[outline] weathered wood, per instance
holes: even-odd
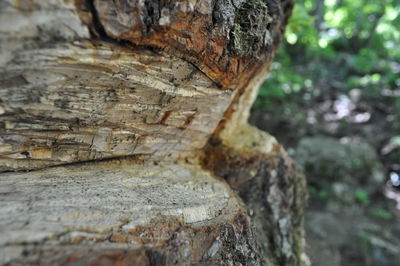
[[[162,157],[176,157],[180,152],[196,150],[204,146],[220,120],[232,97],[232,92],[218,90],[213,83],[191,65],[180,59],[162,56],[149,51],[116,47],[103,42],[74,42],[73,44],[23,51],[19,51],[13,59],[13,64],[1,72],[2,78],[0,92],[1,99],[6,99],[1,104],[4,111],[0,118],[1,134],[0,170],[37,168],[41,166],[130,155],[143,154],[151,155],[156,159]]]
[[[0,71],[0,108],[0,171],[15,169],[30,169],[50,165],[130,155],[146,154],[158,159],[165,157],[175,158],[185,152],[192,152],[204,146],[222,117],[232,98],[233,92],[229,90],[222,91],[206,76],[186,61],[146,50],[99,41],[72,41],[66,43],[66,39],[88,37],[88,31],[83,25],[78,23],[79,18],[76,11],[63,2],[56,2],[57,6],[34,5],[29,10],[21,10],[13,6],[11,2],[2,2],[7,7],[0,10],[0,17],[8,23],[1,23],[2,43]],[[63,15],[51,17],[48,10],[57,9]],[[18,23],[18,27],[9,27],[10,23]],[[64,30],[67,26],[70,31]]]
[[[243,128],[237,128],[236,134],[230,140],[216,139],[209,143],[205,151],[203,162],[205,168],[209,169],[218,176],[225,178],[230,186],[237,192],[246,205],[252,220],[263,257],[267,259],[269,265],[301,265],[304,258],[303,249],[304,245],[303,224],[303,217],[307,194],[306,185],[304,177],[295,167],[283,149],[272,136],[248,126]],[[240,139],[244,140],[235,145],[232,140]]]
[[[95,0],[93,5],[98,25],[101,29],[101,33],[118,40],[127,40],[133,43],[162,49],[170,53],[184,58],[194,64],[217,83],[229,88],[241,87],[258,71],[260,67],[270,60],[281,39],[282,33],[293,4],[289,1],[237,0],[233,1],[221,0],[139,1],[120,1]]]
[[[291,162],[274,138],[260,132],[257,143],[272,150],[259,147],[239,149],[216,143],[207,146],[202,164],[212,172],[206,171],[194,164],[151,163],[136,159],[123,159],[56,167],[38,171],[0,174],[0,214],[0,264],[81,265],[104,263],[109,266],[119,262],[129,265],[190,265],[198,263],[209,265],[235,265],[239,263],[257,265],[300,265],[304,246],[302,222],[305,194],[304,178],[296,172]],[[210,173],[214,173],[226,180],[216,178]]]
[[[258,75],[251,80],[245,92],[238,97],[225,113],[225,120],[221,122],[205,149],[202,158],[203,167],[208,169],[216,175],[225,179],[228,183],[239,195],[246,205],[255,227],[258,242],[261,247],[262,257],[267,258],[267,265],[298,265],[305,264],[303,249],[304,245],[303,224],[303,215],[307,196],[305,178],[295,167],[283,148],[272,136],[248,124],[248,119],[251,105],[255,99],[259,86],[262,81],[262,75]]]
[[[81,1],[73,2],[60,0],[20,2],[11,0],[2,0],[0,31],[0,78],[0,171],[16,169],[28,169],[73,162],[141,154],[147,154],[157,160],[163,157],[182,157],[182,152],[193,153],[203,147],[233,100],[247,87],[249,79],[263,74],[270,63],[273,52],[279,42],[291,3],[270,1],[173,1],[169,2],[147,1]],[[170,54],[190,61],[194,66],[184,60],[115,42],[120,39],[148,47],[161,48]],[[89,41],[89,31],[96,33],[106,41]],[[249,28],[244,32],[243,25]]]
[[[226,183],[216,179],[197,166],[169,164],[151,165],[138,161],[121,160],[117,167],[115,161],[54,168],[26,173],[3,173],[0,177],[1,186],[0,201],[0,263],[54,265],[64,264],[85,265],[89,262],[93,265],[99,263],[107,263],[107,256],[114,263],[125,260],[128,265],[153,265],[176,264],[176,259],[179,265],[200,262],[207,264],[221,262],[223,258],[233,261],[235,256],[242,256],[244,260],[260,264],[262,260],[244,208],[239,198]],[[230,246],[230,255],[227,248],[222,246]],[[246,238],[241,234],[249,234]],[[157,260],[150,264],[149,260]]]
[[[28,1],[0,0],[0,173],[0,264],[19,265],[33,264],[52,265],[301,265],[304,245],[302,223],[305,193],[304,177],[297,172],[284,150],[273,137],[247,124],[250,107],[267,72],[291,10],[292,2],[287,0],[184,0],[176,1],[32,0]],[[3,172],[32,169],[37,169],[29,172]]]

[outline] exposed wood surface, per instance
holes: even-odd
[[[232,97],[232,92],[218,90],[214,83],[191,65],[180,59],[162,56],[149,51],[121,48],[106,43],[86,41],[60,45],[46,49],[42,48],[18,52],[13,59],[13,66],[8,65],[1,73],[0,95],[3,112],[0,117],[1,135],[0,170],[32,168],[48,165],[139,154],[146,154],[158,159],[162,157],[176,157],[179,152],[192,151],[203,147],[222,117]]]
[[[250,89],[249,82],[256,76],[263,77],[279,41],[291,7],[291,2],[260,1],[107,1],[68,1],[58,0],[21,2],[12,0],[1,0],[0,19],[0,117],[0,171],[38,168],[52,165],[133,155],[147,155],[154,159],[184,157],[184,153],[192,155],[204,146],[232,103],[238,100],[243,91]],[[169,55],[152,52],[148,48],[162,49]],[[104,41],[91,39],[90,31]],[[146,49],[134,48],[129,44],[144,45]],[[117,40],[129,41],[123,44]]]
[[[154,253],[158,250],[160,262],[168,260],[170,256],[184,264],[217,260],[222,256],[236,256],[233,249],[230,255],[221,247],[229,241],[245,248],[256,248],[255,238],[245,238],[255,243],[248,243],[229,235],[223,230],[243,230],[251,234],[251,228],[242,228],[250,225],[241,201],[225,182],[216,179],[206,172],[195,166],[170,164],[153,165],[127,160],[108,162],[50,168],[39,171],[20,173],[0,173],[0,215],[0,264],[10,263],[14,265],[31,263],[45,265],[76,263],[85,266],[85,255],[92,261],[100,260],[109,253],[119,253],[125,250],[137,254],[128,259],[128,265],[144,265],[139,258],[144,247]],[[257,257],[257,250],[241,251],[245,257],[253,253],[253,261],[260,263],[262,257]],[[143,259],[153,255],[150,251]],[[176,250],[170,250],[172,245],[176,245]]]
[[[64,163],[141,154],[149,155],[156,159],[181,156],[183,152],[192,153],[205,145],[232,100],[233,91],[220,90],[217,85],[195,67],[181,59],[145,50],[102,41],[67,41],[88,37],[88,30],[79,20],[78,14],[71,4],[57,1],[44,5],[42,0],[27,6],[15,7],[15,3],[3,0],[4,9],[0,10],[1,23],[0,92],[0,170],[29,169]],[[54,9],[59,11],[54,14],[50,11]]]
[[[283,149],[272,136],[247,124],[250,108],[277,48],[292,7],[292,1],[258,0],[181,0],[177,1],[33,0],[26,1],[0,0],[0,173],[0,264],[17,265],[301,265],[304,245],[302,223],[306,194],[304,179],[297,171]]]

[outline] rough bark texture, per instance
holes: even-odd
[[[208,152],[212,155],[203,161],[207,167],[213,170],[215,174],[226,179],[228,183],[238,194],[246,204],[255,227],[255,231],[260,244],[263,256],[267,258],[272,265],[299,265],[302,254],[303,240],[302,223],[303,211],[306,189],[304,179],[295,169],[291,161],[283,151],[270,154],[250,153],[241,153],[234,149],[224,146],[209,145]]]
[[[287,18],[293,2],[287,1],[237,0],[233,1],[221,0],[210,1],[212,0],[148,1],[135,1],[129,2],[121,0],[115,1],[111,4],[106,0],[95,0],[93,6],[102,29],[100,33],[119,40],[127,40],[133,43],[162,49],[168,52],[182,57],[191,62],[219,84],[232,88],[240,85],[251,77],[265,61],[271,60],[272,52],[279,44]]]
[[[304,177],[298,173],[280,145],[270,136],[247,124],[249,110],[279,43],[292,6],[291,1],[263,0],[188,0],[174,1],[36,0],[26,1],[0,0],[0,173],[0,246],[0,263],[14,265],[36,264],[51,265],[300,265],[304,246],[302,223],[305,194]]]

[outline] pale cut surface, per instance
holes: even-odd
[[[163,222],[168,228],[168,220],[178,221],[189,226],[207,223],[216,223],[243,211],[237,197],[225,182],[219,181],[198,167],[183,165],[163,164],[158,166],[152,165],[137,165],[131,166],[126,162],[122,162],[117,169],[115,163],[105,162],[77,166],[58,167],[26,173],[4,173],[0,175],[0,199],[1,203],[0,208],[0,264],[19,257],[25,246],[39,243],[44,246],[58,244],[65,245],[82,241],[82,239],[95,241],[100,239],[112,248],[115,241],[106,241],[113,235],[132,230],[139,226],[152,226],[158,221]],[[143,239],[138,235],[131,243],[130,250],[139,247]]]
[[[18,1],[0,0],[0,171],[42,168],[46,166],[140,154],[147,155],[155,160],[174,159],[186,153],[193,153],[204,146],[220,121],[234,94],[233,90],[222,90],[195,66],[179,58],[113,41],[90,40],[89,29],[81,20],[78,8],[70,1],[55,0],[49,1],[34,1],[18,5]]]
[[[1,103],[4,112],[0,117],[4,127],[0,136],[0,170],[21,169],[29,169],[57,164],[139,154],[147,154],[159,159],[165,157],[176,155],[180,152],[196,150],[204,146],[229,104],[232,92],[220,90],[205,76],[188,63],[180,59],[162,56],[149,51],[118,48],[106,43],[76,42],[74,44],[19,52],[14,65],[0,70],[3,79],[0,85],[0,98],[8,100]]]

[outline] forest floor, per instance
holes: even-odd
[[[399,265],[400,249],[400,138],[393,125],[393,108],[385,103],[387,96],[383,94],[374,98],[367,97],[359,90],[352,90],[347,93],[334,91],[313,102],[302,103],[298,98],[292,102],[287,100],[284,105],[271,112],[254,109],[251,118],[253,124],[275,136],[284,146],[307,176],[310,196],[308,211],[305,220],[307,247],[307,252],[313,265],[335,266],[344,265],[370,265],[391,266]]]

